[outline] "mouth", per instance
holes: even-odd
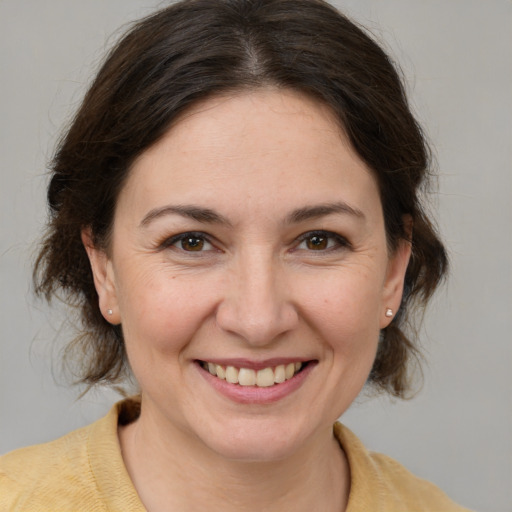
[[[312,361],[299,361],[256,369],[252,368],[223,365],[212,362],[197,360],[199,365],[213,376],[230,384],[245,387],[251,387],[265,388],[274,387],[284,383],[292,379],[298,374],[304,371]]]

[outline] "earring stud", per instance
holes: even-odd
[[[387,308],[385,314],[386,317],[392,317],[393,315],[393,310],[391,308]]]
[[[108,315],[112,315],[113,314],[113,310],[112,309],[108,309],[107,312]]]

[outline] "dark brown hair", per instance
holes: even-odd
[[[327,3],[320,0],[184,0],[137,22],[111,51],[92,84],[67,133],[61,140],[52,163],[48,197],[51,218],[34,271],[36,290],[48,298],[60,290],[80,310],[83,332],[70,346],[80,364],[79,380],[90,385],[102,382],[121,382],[128,368],[121,328],[108,323],[100,312],[90,266],[80,235],[82,227],[90,227],[95,245],[107,249],[117,197],[135,159],[158,140],[185,109],[208,96],[269,86],[300,91],[329,106],[356,150],[373,171],[379,185],[390,251],[400,239],[408,238],[404,224],[404,214],[413,218],[412,255],[407,272],[401,310],[382,334],[377,355],[369,381],[399,397],[408,391],[408,364],[417,351],[416,343],[403,333],[411,305],[424,306],[443,277],[447,266],[445,250],[421,205],[421,193],[430,175],[429,151],[423,135],[408,106],[401,79],[390,59],[372,38]]]

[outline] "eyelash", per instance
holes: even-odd
[[[335,243],[335,245],[324,249],[320,249],[316,251],[310,248],[306,249],[310,252],[319,252],[323,253],[342,249],[351,248],[351,245],[347,239],[340,235],[336,233],[328,231],[322,230],[317,230],[313,231],[307,232],[297,237],[300,243],[296,246],[294,250],[300,250],[300,245],[304,242],[311,240],[316,237],[327,240],[328,245],[331,240]]]
[[[291,251],[304,250],[311,252],[317,252],[322,253],[334,251],[342,249],[351,248],[350,242],[345,238],[333,232],[322,230],[317,230],[304,233],[297,238],[298,242]],[[204,232],[184,232],[166,239],[160,244],[160,249],[166,249],[171,248],[181,241],[182,243],[187,240],[199,240],[202,244],[206,243],[215,248],[209,237]],[[310,248],[301,249],[299,246],[306,242],[315,238],[321,239],[320,243],[325,239],[328,245],[327,247],[315,250]],[[182,247],[174,247],[185,253],[194,253],[192,252],[202,253],[206,252],[201,245],[198,251],[191,250],[187,250]],[[328,246],[331,241],[334,241],[335,246]]]
[[[213,245],[209,238],[205,233],[201,232],[184,232],[164,240],[160,247],[163,249],[171,248],[180,241],[183,242],[188,239],[193,239],[202,241],[203,243],[207,243],[213,246]],[[192,250],[188,251],[182,248],[176,247],[176,249],[180,250],[186,253],[199,252],[197,253],[204,252],[203,250],[194,251]]]

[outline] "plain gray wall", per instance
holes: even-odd
[[[372,31],[396,57],[406,74],[412,104],[435,146],[440,170],[440,194],[436,200],[441,228],[451,252],[452,277],[428,314],[422,338],[429,364],[425,371],[425,384],[420,394],[410,402],[393,402],[385,398],[358,401],[343,419],[370,448],[392,455],[416,473],[438,484],[454,499],[477,510],[493,512],[512,511],[512,153],[512,3],[508,0],[341,0],[335,3]],[[117,397],[111,392],[95,392],[76,402],[78,390],[67,385],[58,370],[58,347],[70,336],[60,326],[65,310],[55,314],[31,297],[30,268],[36,241],[45,225],[45,166],[63,124],[77,106],[93,70],[113,38],[109,36],[122,25],[165,3],[148,0],[0,0],[0,220],[0,453],[28,444],[50,440],[103,415]]]

